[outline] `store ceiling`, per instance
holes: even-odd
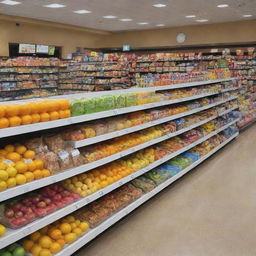
[[[136,30],[179,26],[200,24],[199,19],[202,24],[255,19],[256,15],[256,0],[15,0],[22,4],[10,5],[1,3],[7,1],[7,3],[15,4],[14,0],[4,0],[0,0],[0,11],[1,14],[12,15],[43,20],[96,29],[111,31]],[[56,8],[48,8],[43,5],[55,4],[64,5],[66,7]],[[73,11],[86,10],[91,11],[91,13],[78,14]],[[218,4],[229,4],[228,8],[217,8]],[[163,4],[167,7],[157,8],[152,6],[155,4]],[[103,18],[103,16],[116,16],[116,18]],[[189,15],[194,15],[197,17],[189,18],[185,18]],[[133,19],[130,21],[122,21],[119,19]],[[245,17],[242,15],[253,15],[249,17]],[[147,24],[137,24],[139,23],[149,23]],[[209,20],[204,22],[202,20]]]

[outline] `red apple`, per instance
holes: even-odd
[[[11,219],[10,222],[13,227],[19,227],[24,225],[28,222],[27,221],[26,219],[22,217],[22,218],[15,219]]]
[[[53,186],[52,184],[52,188],[54,191],[58,191],[59,185],[55,184]]]
[[[36,211],[35,211],[38,216],[42,217],[47,215],[47,213],[45,209],[41,208],[37,208]]]
[[[61,195],[59,194],[57,194],[53,197],[54,201],[58,201],[62,199]]]
[[[5,211],[5,216],[8,218],[12,218],[14,216],[14,212],[11,208],[7,208]]]
[[[62,197],[64,197],[68,196],[72,193],[66,190],[65,190],[61,193]]]
[[[37,207],[40,208],[45,208],[47,206],[45,202],[43,201],[41,201],[37,203]]]
[[[20,210],[22,206],[20,203],[18,203],[14,205],[13,204],[12,209],[16,212],[20,211]]]
[[[44,201],[48,206],[52,201],[50,198],[45,198]]]
[[[24,215],[24,219],[25,218],[29,221],[31,221],[35,219],[36,218],[36,214],[32,212],[33,213],[26,213],[28,214]]]
[[[65,206],[65,203],[61,201],[57,201],[56,203],[55,201],[55,206],[56,204],[57,208],[61,208]]]
[[[55,196],[56,195],[56,191],[52,190],[51,190],[47,193],[49,194],[49,198],[50,196],[51,198]]]
[[[72,193],[71,197],[75,200],[79,199],[80,197],[80,195],[78,194]]]
[[[36,197],[34,197],[31,199],[33,203],[37,203],[41,200],[40,199],[37,195]]]
[[[22,211],[17,211],[16,213],[15,211],[15,216],[16,218],[20,218],[24,216],[22,215],[24,215]]]

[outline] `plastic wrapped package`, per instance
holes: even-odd
[[[146,177],[150,179],[157,185],[158,185],[165,181],[165,177],[163,176],[159,173],[160,169],[156,169],[152,170],[148,172],[145,174],[143,175]]]
[[[78,129],[76,128],[74,129],[69,129],[63,132],[62,135],[63,140],[68,141],[78,141],[82,140],[86,138],[84,134],[81,130],[82,129]]]
[[[115,107],[118,108],[122,108],[126,107],[126,99],[125,95],[119,94],[121,95],[116,95],[115,98]]]
[[[125,94],[126,103],[126,107],[134,106],[137,105],[137,97],[135,93],[129,93]]]
[[[79,150],[77,149],[72,149],[74,150],[70,151],[70,155],[72,159],[73,165],[76,166],[80,166],[86,164],[87,162],[86,158],[81,155]]]
[[[181,168],[178,166],[174,166],[169,164],[165,164],[163,165],[162,165],[160,169],[163,173],[165,172],[166,174],[164,175],[166,178],[167,179],[171,177],[176,175],[177,174],[181,171]]]
[[[91,127],[82,128],[82,131],[88,135],[88,139],[90,135],[91,138],[92,137],[97,136],[108,133],[108,124],[107,122],[99,121],[97,122],[96,122],[92,125],[91,126]],[[95,136],[92,136],[93,135]]]
[[[65,150],[62,150],[58,152],[59,160],[59,162],[61,170],[64,170],[72,168],[74,165],[73,160],[72,162],[72,157],[69,153],[69,152]]]
[[[96,132],[95,128],[97,125],[92,126],[94,125],[91,126],[81,126],[81,128],[80,128],[82,133],[83,133],[85,139],[89,138],[94,137],[97,135],[101,135],[96,133],[98,132]]]
[[[57,154],[53,152],[49,151],[47,152],[43,152],[37,155],[36,154],[36,159],[41,159],[43,161],[45,168],[49,170],[53,173],[56,173],[60,171],[61,170],[59,162],[59,158]]]
[[[56,134],[58,135],[48,136],[44,137],[44,141],[47,146],[48,146],[49,150],[53,151],[54,152],[58,152],[64,149],[65,149],[65,143],[63,139],[61,134]]]
[[[95,98],[86,98],[82,101],[84,108],[84,114],[88,114],[95,113],[96,111],[96,102]]]
[[[115,119],[112,119],[108,121],[107,126],[107,133],[113,132],[117,130],[117,123]]]
[[[104,96],[103,96],[95,98],[95,111],[98,112],[109,110],[111,110],[115,108],[115,101],[114,96],[110,95],[106,95]]]
[[[156,187],[155,183],[151,180],[145,177],[141,176],[141,177],[135,179],[130,183],[136,187],[140,189],[145,193],[146,193],[152,190]]]
[[[198,161],[200,156],[198,155],[200,154],[189,152],[190,151],[183,153],[179,156],[190,158],[191,158],[193,162],[197,161],[197,159]]]
[[[77,116],[85,114],[85,108],[83,100],[79,99],[80,100],[75,100],[71,102],[71,110],[72,116]]]
[[[36,138],[30,139],[25,142],[25,146],[29,149],[34,151],[37,154],[44,152],[47,152],[48,151],[48,147],[47,146],[44,142],[42,137],[40,137]]]

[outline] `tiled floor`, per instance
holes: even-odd
[[[73,255],[80,256],[256,256],[256,250],[256,124],[246,130],[234,141],[201,165],[146,203],[120,222]]]

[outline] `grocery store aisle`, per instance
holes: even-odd
[[[79,256],[166,256],[256,256],[256,250],[255,246],[256,228],[255,218],[256,210],[256,124],[245,131],[233,142],[197,168],[166,189],[134,212],[90,243],[74,255]]]

